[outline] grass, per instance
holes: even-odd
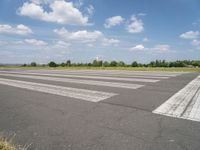
[[[0,138],[0,150],[23,150],[19,148],[18,148],[12,144],[7,141],[6,139]]]
[[[67,69],[74,70],[117,70],[134,71],[163,71],[180,72],[200,72],[200,68],[184,68],[186,67],[178,68],[172,68],[156,67],[57,67],[53,68],[55,67],[41,66],[34,67],[28,66],[29,67],[13,66],[0,66],[0,68],[14,68],[31,69],[41,69],[58,70],[64,69],[67,70]]]

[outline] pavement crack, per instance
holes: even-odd
[[[158,123],[158,135],[155,137],[154,137],[153,141],[156,141],[162,137],[163,127],[162,126],[163,118],[159,118]]]
[[[127,106],[120,104],[113,103],[109,102],[102,102],[104,101],[98,103],[103,103],[104,104],[116,106],[121,107],[127,108],[135,110],[140,110],[145,112],[149,112],[148,113],[152,111],[145,109],[139,107]]]

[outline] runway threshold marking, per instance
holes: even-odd
[[[47,93],[56,95],[69,97],[79,99],[88,101],[93,102],[98,102],[107,99],[116,95],[119,95],[115,93],[102,92],[98,91],[81,89],[68,87],[58,86],[54,85],[37,83],[33,82],[22,81],[18,80],[14,80],[2,78],[0,78],[0,84],[6,85],[19,88],[26,89],[39,92]]]
[[[104,70],[105,71],[102,71],[96,70],[95,73],[100,73],[114,75],[112,74],[127,75],[150,75],[155,76],[153,75],[164,76],[173,77],[187,73],[189,72],[160,72],[152,71],[154,72],[150,71],[128,71],[130,72],[124,71],[116,71],[112,72],[114,71],[110,72],[109,70],[109,72]],[[89,73],[93,74],[95,72],[93,71],[86,71],[88,70],[80,71],[82,70],[76,71],[72,71],[68,70],[65,72],[70,73],[86,73],[91,74]],[[53,70],[53,72],[62,72],[59,70]],[[48,71],[50,70],[45,70]]]
[[[33,79],[37,79],[51,81],[65,82],[72,83],[86,84],[88,85],[105,86],[119,88],[136,89],[143,87],[145,85],[135,84],[128,83],[114,82],[107,82],[103,81],[87,80],[73,79],[65,78],[61,78],[42,76],[38,76],[24,75],[8,74],[0,74],[0,75],[5,76],[17,77]]]
[[[167,78],[168,76],[168,78],[173,77],[180,75],[182,74],[174,75],[169,74],[171,75],[166,74],[168,73],[163,74],[155,73],[151,74],[153,73],[141,73],[143,72],[139,73],[134,73],[130,74],[126,73],[117,73],[119,72],[115,73],[101,72],[94,71],[96,72],[84,72],[86,71],[82,72],[70,72],[66,71],[66,73],[71,74],[84,74],[82,73],[89,75],[107,75],[105,76],[110,75],[110,76],[113,75],[126,76],[126,77],[130,76],[128,77],[135,76],[155,76],[159,78],[160,77],[162,78],[163,77]],[[57,73],[56,71],[55,73]],[[64,71],[63,73],[65,73]]]
[[[185,87],[175,94],[164,103],[156,109],[152,112],[154,113],[169,116],[179,118],[186,119],[194,121],[200,121],[200,76],[198,76],[188,84]]]
[[[161,81],[157,79],[153,79],[139,78],[130,78],[114,77],[98,76],[89,76],[77,75],[61,74],[63,75],[59,74],[48,74],[44,73],[46,74],[42,73],[28,73],[12,72],[5,72],[8,73],[18,74],[25,75],[31,75],[46,76],[61,77],[79,78],[94,79],[100,79],[109,80],[124,81],[130,81],[143,82],[154,83],[159,81]],[[1,70],[0,72],[1,74]],[[164,79],[166,79],[165,77]]]

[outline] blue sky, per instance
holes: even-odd
[[[22,0],[18,1],[8,0],[0,0],[0,63],[28,63],[35,61],[38,63],[46,63],[52,60],[58,62],[62,62],[69,59],[75,62],[89,62],[96,58],[107,60],[122,60],[128,63],[134,61],[138,61],[144,63],[157,59],[173,60],[192,59],[200,60],[200,0],[194,0],[125,0],[123,1],[109,0]]]

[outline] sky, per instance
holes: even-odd
[[[135,61],[143,63],[147,63],[153,60],[160,59],[164,59],[168,61],[181,60],[200,60],[200,0],[125,0],[121,1],[113,0],[0,0],[0,63],[28,63],[32,62],[43,63],[47,63],[51,61],[59,62],[64,62],[69,59],[73,62],[90,62],[95,59],[108,60],[106,61],[117,60],[121,60],[127,63]]]

